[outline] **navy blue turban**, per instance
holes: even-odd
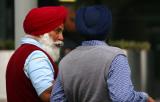
[[[105,6],[99,5],[95,5],[97,6],[92,6],[80,8],[81,9],[77,10],[76,15],[76,28],[79,33],[85,35],[106,35],[110,29],[112,24],[112,18],[111,11],[107,8]]]

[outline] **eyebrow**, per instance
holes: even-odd
[[[63,28],[62,28],[58,28],[54,30],[59,31],[63,30]]]
[[[53,31],[59,32],[57,33],[62,32],[63,32],[64,29],[59,27],[60,28],[58,28]]]

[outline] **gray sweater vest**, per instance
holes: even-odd
[[[111,102],[109,97],[107,85],[106,78],[108,74],[108,69],[109,69],[113,59],[119,54],[124,54],[123,50],[119,49],[120,48],[113,47],[106,45],[100,45],[96,46],[81,46],[72,51],[62,59],[59,65],[59,73],[62,79],[62,82],[65,94],[68,100],[68,102]]]

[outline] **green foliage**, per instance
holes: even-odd
[[[14,41],[12,40],[0,40],[0,50],[9,50],[14,49]]]
[[[120,48],[125,49],[139,50],[149,50],[151,45],[150,44],[149,42],[144,42],[130,41],[123,40],[111,41],[110,39],[109,43],[111,46],[115,46]]]
[[[142,49],[146,50],[150,50],[150,46],[151,46],[149,42],[141,42],[133,41],[119,40],[115,40],[117,41],[110,40],[109,43],[109,45],[118,47],[124,49],[140,50],[144,50]],[[14,49],[14,41],[12,40],[0,40],[0,50],[10,50]]]

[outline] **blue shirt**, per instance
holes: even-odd
[[[26,75],[31,81],[38,95],[39,95],[48,88],[52,86],[54,84],[52,83],[54,79],[53,80],[54,72],[53,67],[50,61],[46,55],[41,51],[37,50],[33,52],[27,57],[27,58],[25,62],[24,69],[24,71]],[[32,44],[41,48],[41,44],[37,41],[33,39],[28,37],[25,37],[21,39],[21,44],[26,44],[24,43]]]
[[[113,102],[147,102],[148,95],[146,93],[142,92],[136,92],[134,89],[131,79],[131,73],[130,68],[129,66],[127,57],[123,55],[117,55],[112,62],[111,67],[110,65],[109,71],[110,72],[106,73],[106,80],[108,87],[110,97],[112,101]],[[59,75],[54,86],[51,97],[51,102],[65,102],[67,101],[67,97],[66,99],[64,92],[62,85],[61,78]],[[105,42],[93,40],[94,41],[86,41],[82,42],[82,46],[89,46],[100,45],[104,45],[105,43]]]

